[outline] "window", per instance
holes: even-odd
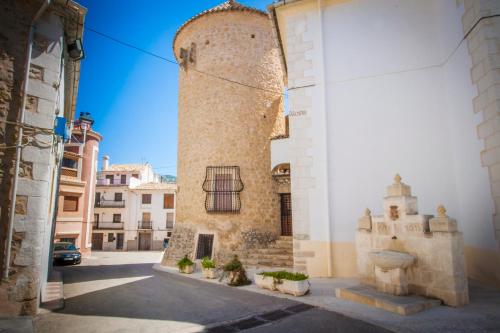
[[[169,212],[169,213],[166,214],[166,227],[167,229],[171,229],[173,228],[174,220],[174,213]]]
[[[113,223],[121,223],[121,214],[113,214]]]
[[[114,201],[122,201],[123,199],[122,193],[115,193],[114,196]]]
[[[100,192],[96,192],[95,197],[95,206],[98,207],[100,203],[101,199],[101,194]]]
[[[62,163],[62,167],[74,169],[77,169],[78,167],[78,161],[73,159],[71,159],[64,157]]]
[[[113,184],[115,182],[113,182],[114,180],[114,176],[112,175],[106,175],[105,178],[109,180],[109,184]]]
[[[167,237],[171,238],[170,237],[172,236],[172,232],[167,232]]]
[[[113,242],[114,240],[114,233],[108,233],[108,242]]]
[[[78,211],[78,199],[80,199],[76,196],[64,196],[63,209],[63,211],[71,212],[75,212]]]
[[[139,174],[132,174],[132,178],[133,177],[137,179],[139,179]]]
[[[146,222],[150,222],[151,220],[151,213],[149,212],[143,212],[142,215],[142,221]]]
[[[203,184],[203,190],[207,193],[205,203],[206,212],[223,213],[239,213],[241,205],[239,194],[243,189],[243,184],[240,178],[240,174],[239,167],[235,166],[218,166],[214,167],[207,167],[206,172],[206,178]]]
[[[63,243],[70,243],[74,245],[76,244],[76,238],[60,238],[60,242]],[[67,248],[71,246],[67,245],[66,244],[66,248],[60,250],[68,249]]]
[[[174,207],[174,194],[164,194],[164,209],[173,209]]]
[[[125,175],[121,175],[120,182],[120,184],[126,184],[126,182],[127,176]]]
[[[201,259],[207,256],[211,258],[212,254],[212,250],[213,244],[214,235],[212,234],[199,234],[198,239],[196,258],[197,259]]]
[[[142,194],[142,204],[151,204],[151,199],[152,195],[150,194]]]

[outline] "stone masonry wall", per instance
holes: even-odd
[[[41,282],[47,277],[43,276],[49,260],[42,260],[43,255],[47,256],[48,248],[47,240],[50,233],[54,168],[56,150],[52,145],[52,135],[25,130],[26,137],[36,138],[39,143],[32,142],[22,149],[20,178],[18,184],[16,211],[9,281],[0,282],[0,316],[23,315],[34,315],[38,308]],[[28,90],[28,101],[25,119],[26,124],[49,130],[53,128],[59,83],[63,34],[63,26],[60,17],[48,10],[40,20],[34,38],[32,60]],[[41,5],[41,1],[24,1],[8,0],[2,2],[0,16],[0,120],[18,121],[22,100],[21,93],[28,33],[30,22]],[[15,156],[15,149],[0,149],[0,199],[0,259],[4,265],[6,236],[9,217],[10,197]],[[16,145],[17,127],[0,122],[0,147]]]
[[[478,94],[473,101],[474,112],[483,114],[483,122],[477,126],[477,134],[484,143],[484,149],[481,153],[481,161],[483,166],[488,168],[492,195],[495,206],[495,213],[493,217],[495,234],[500,246],[500,15],[500,2],[493,0],[464,0],[465,12],[462,18],[464,34],[470,32],[467,37],[467,43],[472,62],[471,75],[472,81],[477,87]]]
[[[194,256],[197,233],[214,233],[214,256],[221,261],[249,246],[254,246],[255,240],[274,239],[279,233],[279,196],[275,193],[270,164],[270,138],[284,131],[283,100],[281,93],[283,89],[282,70],[277,47],[273,38],[271,23],[266,15],[246,11],[228,11],[205,15],[188,24],[179,34],[174,46],[177,57],[181,48],[191,49],[193,42],[196,49],[195,62],[187,64],[187,69],[181,69],[179,75],[178,191],[177,199],[176,222],[172,242],[164,262],[172,263],[187,253]],[[202,188],[207,166],[239,166],[244,189],[240,194],[241,212],[234,214],[207,213],[205,209],[205,193]],[[204,72],[263,89],[257,89],[219,79],[199,72]]]

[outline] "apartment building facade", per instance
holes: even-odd
[[[91,255],[91,243],[92,225],[94,213],[94,201],[99,144],[102,139],[100,134],[92,130],[93,119],[86,113],[81,113],[79,119],[75,121],[70,142],[65,144],[61,172],[59,188],[58,208],[54,240],[70,242],[76,245],[85,258]]]
[[[104,156],[102,170],[98,175],[95,198],[95,206],[92,239],[92,249],[110,251],[136,251],[161,250],[170,238],[175,220],[175,197],[176,187],[175,183],[162,183],[160,177],[154,174],[153,169],[149,164],[142,165],[138,164],[109,165],[109,157]]]

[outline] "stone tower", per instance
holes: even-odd
[[[176,222],[169,248],[163,260],[164,265],[175,265],[175,261],[187,254],[192,259],[198,259],[205,255],[211,256],[221,263],[236,254],[265,245],[274,240],[279,234],[279,204],[271,174],[270,149],[270,138],[284,133],[285,129],[283,110],[283,72],[278,49],[273,36],[271,21],[265,12],[244,6],[234,1],[227,1],[192,18],[179,28],[173,42],[174,53],[180,65],[179,76],[178,157],[178,191],[176,207]]]

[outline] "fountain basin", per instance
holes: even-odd
[[[383,250],[381,251],[374,251],[369,253],[369,258],[373,261],[374,265],[385,271],[396,269],[405,269],[411,266],[415,261],[416,257],[407,253],[387,250]]]

